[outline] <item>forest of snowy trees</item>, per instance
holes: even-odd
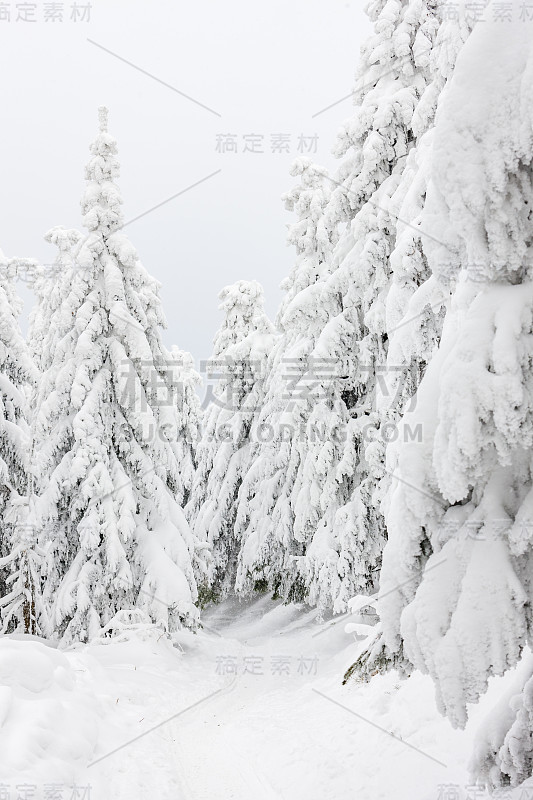
[[[471,763],[473,776],[491,787],[519,785],[533,774],[533,295],[530,250],[533,244],[533,7],[515,0],[503,35],[497,14],[479,23],[467,4],[435,0],[371,0],[366,9],[374,30],[359,56],[353,114],[340,129],[333,149],[340,162],[334,174],[302,156],[292,165],[293,186],[282,198],[292,217],[288,237],[295,261],[275,321],[265,315],[262,286],[249,275],[218,294],[223,319],[204,370],[213,383],[205,410],[199,400],[200,368],[188,353],[164,347],[162,288],[144,267],[123,229],[117,143],[108,130],[108,111],[100,108],[98,132],[91,146],[81,205],[84,232],[55,227],[45,237],[58,251],[53,271],[29,259],[0,257],[0,614],[3,633],[37,634],[65,646],[94,639],[120,615],[136,615],[168,632],[201,626],[201,609],[228,597],[248,598],[258,592],[317,608],[319,621],[372,604],[379,618],[358,659],[343,676],[346,684],[394,669],[405,677],[418,670],[433,679],[439,710],[458,728],[466,726],[469,706],[485,695],[490,679],[520,665],[514,693],[503,699],[481,729]],[[27,337],[21,335],[16,280],[21,269],[32,269],[35,301]]]

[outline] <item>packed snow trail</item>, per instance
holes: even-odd
[[[18,800],[17,785],[35,786],[32,800],[169,800],[378,800],[480,800],[485,795],[472,792],[466,769],[475,730],[508,679],[494,681],[482,703],[472,709],[472,719],[465,731],[455,731],[436,711],[431,680],[421,674],[401,682],[396,673],[374,677],[370,683],[341,685],[342,675],[362,646],[344,631],[349,618],[317,625],[316,611],[293,605],[285,606],[264,596],[249,603],[228,601],[204,612],[204,629],[195,635],[186,630],[170,641],[155,627],[138,625],[91,645],[60,651],[37,639],[4,637],[0,642],[0,786],[6,798]],[[505,800],[533,798],[533,785],[504,795]],[[47,787],[56,784],[55,796]]]

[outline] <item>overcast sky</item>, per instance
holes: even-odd
[[[89,145],[97,130],[97,106],[105,104],[110,108],[110,132],[118,138],[125,219],[144,215],[125,229],[148,271],[162,283],[162,297],[169,326],[164,340],[192,352],[197,360],[209,358],[212,340],[221,320],[216,294],[225,285],[239,279],[258,279],[265,287],[267,312],[274,317],[281,295],[278,285],[291,268],[295,253],[285,244],[286,226],[292,219],[279,197],[293,185],[288,167],[305,147],[316,162],[334,167],[331,149],[339,125],[351,114],[350,98],[316,117],[312,116],[350,93],[360,46],[370,31],[361,0],[200,0],[93,0],[90,21],[71,21],[73,0],[55,4],[57,15],[63,10],[63,21],[43,22],[54,4],[39,1],[35,10],[36,23],[15,19],[30,12],[32,4],[14,0],[3,9],[11,7],[11,20],[0,20],[2,147],[0,159],[0,247],[7,256],[32,256],[46,263],[53,261],[56,250],[42,239],[46,231],[56,225],[80,228],[80,200]],[[236,137],[237,153],[217,151],[217,141],[228,133]],[[279,133],[290,152],[271,152]],[[248,134],[256,134],[255,147],[265,152],[242,152],[253,145]],[[149,213],[143,214],[179,192],[184,193]],[[27,308],[31,297],[21,284]],[[78,0],[78,15],[85,3]]]

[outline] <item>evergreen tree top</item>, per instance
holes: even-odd
[[[100,106],[98,114],[99,120],[99,132],[90,147],[92,156],[86,167],[86,177],[87,185],[81,202],[84,226],[91,232],[99,233],[105,238],[121,228],[123,224],[123,217],[121,207],[123,203],[119,188],[115,182],[120,174],[120,166],[117,158],[118,148],[115,138],[108,133],[108,109]]]
[[[101,132],[107,132],[108,128],[108,123],[109,111],[107,107],[101,106],[98,110],[99,124]]]

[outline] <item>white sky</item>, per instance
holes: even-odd
[[[120,182],[126,219],[132,219],[219,169],[220,173],[128,226],[126,230],[148,271],[162,282],[162,298],[169,325],[165,341],[191,351],[197,360],[209,358],[213,336],[220,323],[217,295],[222,286],[239,279],[258,279],[265,287],[267,313],[274,317],[281,295],[278,286],[291,268],[295,252],[285,244],[286,224],[293,220],[279,198],[293,183],[288,167],[297,155],[298,136],[318,134],[317,163],[335,166],[330,153],[338,126],[351,114],[350,98],[314,119],[312,115],[350,93],[360,46],[370,29],[361,0],[194,0],[93,0],[90,23],[69,21],[73,0],[63,2],[65,21],[28,23],[13,20],[23,0],[11,0],[12,20],[0,22],[2,145],[0,157],[0,247],[7,256],[35,257],[48,264],[55,258],[55,249],[42,239],[51,226],[81,227],[80,202],[89,143],[97,131],[97,106],[104,104],[110,108],[110,132],[118,138],[122,173]],[[90,43],[90,39],[219,113],[220,118]],[[238,154],[216,153],[217,134],[238,134]],[[263,134],[263,153],[243,153],[243,134]],[[290,153],[270,153],[272,133],[290,134]],[[47,3],[39,0],[35,16],[42,21]],[[21,285],[20,292],[29,305],[31,295]]]

